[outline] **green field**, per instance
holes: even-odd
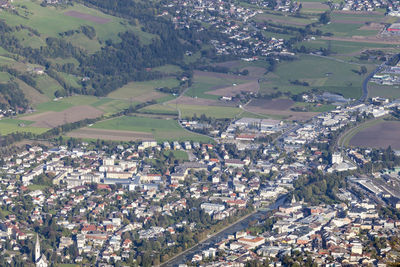
[[[125,100],[119,100],[108,98],[104,98],[106,97],[101,98],[93,96],[86,96],[78,95],[76,96],[68,97],[60,99],[56,101],[50,101],[43,103],[38,104],[36,107],[37,111],[41,112],[50,111],[62,111],[74,106],[89,105],[97,108],[105,112],[105,116],[106,115],[118,112],[129,107],[131,101]],[[133,105],[137,104],[136,102],[132,102]]]
[[[2,119],[4,120],[0,120],[0,135],[5,135],[16,132],[30,132],[35,134],[39,134],[44,132],[48,130],[47,128],[42,128],[32,127],[28,126],[34,122],[30,121],[20,120],[14,119]]]
[[[215,77],[195,76],[193,84],[185,94],[186,96],[203,98],[208,99],[212,99],[216,100],[219,99],[219,96],[208,94],[206,92],[211,91],[220,88],[232,86],[234,84],[241,84],[249,81],[247,81],[240,79],[229,79],[219,78]]]
[[[118,33],[131,29],[141,34],[138,37],[145,36],[146,41],[149,38],[153,37],[152,35],[141,31],[139,27],[132,26],[125,20],[105,14],[97,10],[89,8],[81,4],[76,3],[72,6],[64,7],[58,7],[50,6],[44,7],[40,6],[40,2],[25,0],[17,0],[12,3],[16,7],[15,10],[19,15],[8,11],[2,11],[2,17],[10,26],[25,25],[36,29],[45,37],[47,36],[58,37],[58,33],[64,32],[70,30],[76,30],[83,25],[88,25],[95,28],[98,40],[103,42],[108,39],[119,40]],[[98,17],[109,19],[109,22],[102,24],[83,19],[65,15],[66,11],[76,11]]]
[[[175,87],[179,85],[179,81],[175,78],[170,78],[168,79],[154,80],[142,82],[132,82],[112,92],[108,96],[109,98],[120,99],[124,99],[128,100],[132,98],[134,101],[136,97],[142,96],[146,94],[150,94],[155,91],[156,88],[164,87],[168,87],[170,88]],[[161,94],[164,96],[166,94]]]
[[[185,130],[180,126],[176,120],[169,119],[159,119],[143,117],[128,116],[125,116],[103,121],[94,124],[91,128],[119,130],[141,132],[149,133],[153,134],[157,141],[196,141],[209,142],[211,139],[205,136],[200,135],[189,132]]]
[[[400,86],[398,85],[380,85],[373,83],[369,83],[368,86],[368,97],[374,97],[378,96],[393,99],[400,98]]]
[[[6,82],[10,81],[11,75],[10,77],[9,73],[5,72],[0,72],[0,83],[8,83]]]
[[[275,72],[267,75],[267,81],[261,84],[261,92],[268,93],[272,93],[278,91],[286,92],[288,91],[295,94],[310,90],[314,88],[329,92],[341,94],[347,98],[358,98],[361,94],[361,87],[364,77],[354,72],[353,70],[359,70],[360,66],[338,62],[334,60],[310,55],[301,55],[298,60],[291,62],[285,62],[280,64]],[[294,85],[289,82],[295,80],[307,82],[311,85],[309,86]],[[373,65],[368,67],[372,69]]]
[[[178,115],[178,112],[175,107],[174,107],[170,105],[157,104],[149,106],[148,106],[141,109],[139,111],[144,113],[159,114],[163,114]]]
[[[182,72],[182,70],[179,66],[167,64],[167,65],[162,66],[151,69],[154,71],[158,71],[167,74],[175,74],[181,72]]]
[[[318,40],[306,41],[296,44],[296,47],[300,48],[301,46],[305,46],[306,48],[313,49],[317,49],[322,48],[327,49],[330,47],[332,53],[337,54],[346,54],[359,53],[366,49],[379,49],[383,48],[386,49],[392,47],[394,48],[394,45],[382,44],[366,43],[346,41],[328,40],[316,39]]]
[[[171,151],[164,151],[163,155],[168,156],[171,152],[175,158],[181,160],[185,160],[185,161],[189,159],[188,156],[187,152],[185,151],[173,150],[169,150]]]
[[[203,114],[209,117],[218,118],[233,118],[239,115],[242,111],[240,108],[231,107],[213,106],[186,105],[178,104],[177,106],[178,108],[181,112],[181,117],[183,118],[187,117],[191,117],[195,115],[197,116],[201,116]],[[170,106],[172,107],[176,106],[171,104]]]
[[[41,75],[36,77],[37,86],[42,92],[45,95],[51,99],[54,99],[55,97],[54,93],[58,90],[63,91],[64,91],[63,87],[55,80],[49,76],[47,75]]]

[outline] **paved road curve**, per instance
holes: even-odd
[[[192,258],[194,254],[201,253],[201,251],[218,242],[239,231],[246,229],[251,221],[258,220],[262,218],[268,211],[275,209],[283,205],[286,199],[286,195],[279,197],[274,204],[270,205],[267,209],[258,211],[226,228],[220,232],[204,240],[198,244],[188,250],[187,250],[178,256],[165,263],[161,264],[161,267],[172,267],[177,266],[184,263]]]

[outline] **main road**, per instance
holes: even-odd
[[[183,252],[172,258],[168,261],[162,264],[161,263],[161,267],[172,267],[177,266],[184,263],[192,258],[196,254],[200,253],[204,250],[213,245],[227,238],[228,236],[245,229],[248,228],[250,222],[256,220],[260,220],[267,212],[277,208],[283,205],[286,199],[286,195],[282,195],[284,196],[279,197],[276,202],[272,204],[266,209],[261,209],[245,217],[216,233],[207,238],[191,248]]]

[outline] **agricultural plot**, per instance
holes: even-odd
[[[145,102],[151,100],[155,100],[167,96],[167,95],[156,90],[156,88],[166,87],[171,88],[175,87],[179,85],[179,81],[175,78],[171,78],[165,79],[156,80],[141,82],[132,82],[112,92],[108,96],[109,98],[118,99],[130,100],[138,102]]]
[[[261,83],[260,91],[264,93],[273,93],[277,91],[288,92],[296,94],[310,90],[314,88],[324,91],[341,94],[346,98],[358,98],[361,94],[361,88],[363,77],[356,72],[360,70],[360,66],[340,62],[330,59],[308,55],[301,55],[298,60],[291,62],[287,62],[280,64],[275,72],[267,75],[265,82]],[[297,85],[290,82],[296,81],[307,82],[310,86]],[[371,70],[374,66],[366,66]]]
[[[325,4],[320,1],[300,0],[302,1],[299,1],[302,5],[301,13],[307,14],[309,13],[313,14],[318,13],[322,13],[329,9],[329,6]]]
[[[6,135],[11,133],[20,132],[29,132],[33,133],[38,134],[42,133],[48,130],[48,128],[42,127],[32,127],[33,122],[31,121],[12,119],[2,119],[4,120],[0,120],[0,135]]]
[[[376,123],[369,127],[365,128],[358,132],[354,134],[349,143],[351,147],[352,146],[363,147],[382,148],[386,148],[390,146],[394,149],[400,149],[400,135],[398,134],[400,131],[400,122],[396,121],[381,121],[378,123]]]
[[[58,112],[54,111],[48,111],[41,113],[25,116],[23,118],[24,120],[33,121],[32,127],[45,128],[53,128],[67,123],[71,123],[79,121],[85,119],[95,118],[99,117],[104,113],[99,110],[93,107],[89,106],[74,106]]]
[[[363,51],[367,49],[373,50],[374,49],[389,49],[395,47],[389,44],[369,43],[365,43],[353,41],[349,41],[327,40],[319,39],[311,41],[305,41],[300,43],[296,45],[299,49],[302,45],[303,46],[310,49],[319,49],[321,48],[326,49],[330,48],[331,52],[338,55],[348,55],[352,56],[359,55]]]
[[[376,97],[378,96],[387,98],[392,99],[400,98],[400,86],[398,85],[390,85],[392,86],[386,85],[380,85],[373,83],[369,83],[368,86],[368,97]]]
[[[187,117],[200,116],[203,114],[207,116],[207,117],[220,118],[233,118],[237,116],[242,112],[244,112],[239,108],[234,107],[214,106],[206,106],[192,105],[178,104],[177,107],[181,112],[181,117],[183,118]]]
[[[228,93],[231,91],[235,94],[238,92],[235,87],[242,84],[249,83],[254,79],[250,77],[233,75],[220,73],[210,72],[195,71],[194,78],[194,82],[192,86],[186,91],[185,95],[196,98],[212,99],[217,100],[221,94],[221,92]],[[259,91],[252,86],[244,86],[244,91]],[[212,92],[220,89],[224,89],[219,93],[213,94]]]
[[[149,140],[153,140],[154,138],[153,134],[149,133],[129,131],[115,130],[99,129],[93,128],[89,128],[85,127],[85,128],[80,129],[67,133],[68,138],[69,137],[85,139],[98,139],[118,141],[128,141]]]
[[[289,109],[296,103],[289,99],[274,99],[270,100],[262,99],[255,99],[250,102],[245,108],[245,110],[256,114],[264,115],[274,117],[279,117],[287,120],[291,120],[302,121],[307,120],[316,115],[318,113],[312,112],[296,112]]]
[[[171,141],[175,140],[186,141],[184,140],[203,141],[211,141],[208,137],[192,133],[185,130],[180,126],[176,120],[168,119],[160,119],[144,117],[124,116],[113,119],[103,121],[99,122],[88,128],[93,129],[125,131],[133,132],[136,134],[149,134],[153,136],[157,141],[162,141],[167,140]]]
[[[305,18],[298,18],[293,16],[285,15],[279,15],[279,13],[275,14],[263,13],[255,16],[255,21],[260,22],[264,22],[262,21],[278,24],[282,24],[292,26],[305,26],[312,23],[314,21],[310,18],[311,19]]]

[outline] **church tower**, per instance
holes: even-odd
[[[35,252],[35,263],[36,267],[47,267],[48,265],[45,255],[41,255],[40,244],[38,233],[36,237]]]

